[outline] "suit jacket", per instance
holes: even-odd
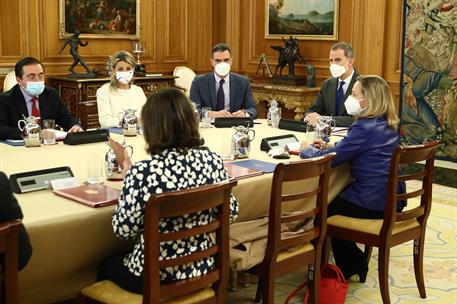
[[[339,110],[336,110],[336,94],[338,87],[338,78],[331,78],[324,81],[319,93],[314,103],[305,113],[305,115],[312,112],[316,112],[321,115],[330,115],[334,118],[336,122],[336,126],[341,127],[349,127],[355,120],[347,112],[343,103],[346,99],[350,94],[351,96],[353,86],[359,76],[358,72],[354,69],[354,73],[345,95],[344,100]]]
[[[0,200],[0,222],[5,222],[9,221],[23,218],[22,212],[18,203],[11,190],[9,181],[7,177],[4,173],[0,171],[0,192],[2,196]],[[29,260],[32,253],[32,249],[29,237],[24,227],[19,230],[19,270],[23,269]]]
[[[398,132],[389,127],[384,117],[378,117],[374,118],[361,118],[357,120],[351,125],[346,136],[332,148],[325,150],[321,150],[310,146],[304,149],[299,156],[306,158],[319,156],[333,152],[336,152],[336,156],[332,162],[332,166],[336,166],[346,162],[350,164],[353,182],[339,194],[343,199],[352,203],[371,210],[383,211],[386,203],[386,188],[392,154],[399,144],[399,137]],[[404,182],[399,184],[399,193],[404,193],[405,186]],[[403,202],[399,202],[399,210],[406,204]]]
[[[0,94],[0,139],[21,139],[22,137],[21,133],[17,125],[18,121],[29,116],[25,100],[19,85],[17,83],[13,88],[6,92]],[[38,98],[39,104],[40,117],[42,120],[47,119],[54,119],[56,123],[67,131],[75,125],[79,123],[68,111],[64,104],[62,102],[56,90],[50,87],[46,87],[42,93]]]
[[[234,73],[230,73],[230,112],[235,112],[241,109],[245,110],[253,118],[257,118],[257,113],[256,104],[253,98],[250,85],[248,78]],[[210,107],[214,110],[216,110],[217,102],[216,81],[214,75],[214,71],[206,74],[195,77],[192,83],[190,91],[190,100],[197,104],[199,110],[203,107]]]

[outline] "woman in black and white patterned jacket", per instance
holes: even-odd
[[[143,285],[144,245],[143,233],[145,208],[149,198],[153,194],[196,187],[223,181],[228,178],[221,159],[218,155],[202,147],[204,141],[200,136],[197,123],[190,102],[179,90],[172,88],[165,88],[150,96],[142,110],[144,136],[151,159],[141,161],[131,165],[126,153],[122,158],[125,172],[124,185],[112,221],[114,233],[119,237],[126,239],[139,238],[132,251],[126,255],[112,257],[103,262],[99,275],[99,280],[110,280],[127,290],[138,293],[142,293]],[[213,244],[208,234],[194,238],[184,239],[178,242],[160,243],[161,259],[186,255],[194,251],[207,249]],[[196,277],[208,272],[214,264],[214,259],[210,258],[179,267],[161,269],[161,281],[167,282]],[[204,225],[214,220],[214,214],[208,211],[163,220],[160,225],[163,232],[169,232],[198,225]],[[231,220],[236,219],[238,212],[238,203],[232,194],[231,203]],[[123,150],[118,143],[110,141],[116,152]]]

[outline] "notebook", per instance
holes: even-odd
[[[96,208],[104,206],[116,204],[120,195],[120,191],[111,187],[99,184],[85,184],[81,186],[52,191],[57,195],[73,200],[91,207]]]
[[[223,164],[225,168],[229,177],[232,178],[239,179],[246,178],[263,174],[263,171],[244,167],[236,165],[236,162],[227,162]]]

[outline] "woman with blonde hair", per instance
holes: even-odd
[[[347,98],[345,105],[347,112],[355,117],[355,121],[350,127],[346,136],[334,146],[326,144],[323,140],[317,140],[311,145],[305,142],[302,143],[301,157],[306,158],[318,156],[334,152],[338,153],[331,165],[336,166],[346,162],[350,165],[353,182],[346,188],[329,204],[328,217],[335,215],[341,215],[359,218],[376,219],[383,218],[386,199],[386,190],[390,161],[393,152],[399,144],[398,126],[399,120],[387,82],[379,76],[369,75],[359,77],[352,90],[352,95]],[[347,280],[354,274],[359,274],[361,283],[365,281],[368,270],[368,265],[363,253],[353,242],[332,238],[332,248],[337,266],[341,269]],[[398,202],[398,210],[402,210],[406,203]],[[399,191],[404,192],[404,183],[399,185]]]
[[[140,87],[133,84],[133,79],[135,60],[133,56],[129,52],[121,51],[114,54],[111,61],[112,72],[110,82],[105,84],[97,90],[97,105],[100,125],[105,128],[114,127],[118,127],[120,122],[119,113],[123,112],[128,109],[132,109],[136,110],[136,114],[139,118],[142,106],[146,103],[146,97],[143,91]]]

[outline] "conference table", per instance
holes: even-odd
[[[82,288],[96,281],[96,274],[100,262],[108,256],[127,250],[132,247],[132,241],[120,240],[112,234],[111,219],[115,206],[92,208],[54,194],[49,189],[16,195],[24,215],[23,222],[30,236],[33,248],[32,257],[26,268],[19,273],[19,283],[21,303],[50,303],[75,298]],[[109,146],[103,142],[71,146],[60,143],[53,145],[30,148],[0,144],[0,169],[8,175],[21,172],[64,166],[69,166],[75,176],[83,183],[88,175],[88,158],[99,159],[102,163]],[[239,203],[239,215],[237,221],[245,221],[267,215],[269,204],[272,177],[271,173],[239,180],[233,192]],[[278,160],[270,157],[260,149],[261,138],[279,135],[293,134],[300,140],[312,141],[312,134],[278,129],[268,126],[265,120],[259,120],[259,124],[254,124],[255,138],[252,142],[250,158],[275,163],[300,160],[298,156],[293,156],[288,160]],[[225,152],[235,131],[231,128],[200,128],[206,146],[218,153]],[[332,169],[330,180],[329,202],[351,182],[350,170],[346,164]],[[134,148],[132,162],[147,159],[143,136],[127,137],[112,133],[112,138],[118,141],[123,140]],[[121,189],[123,181],[105,181],[106,185]],[[296,205],[291,209],[303,209]]]

